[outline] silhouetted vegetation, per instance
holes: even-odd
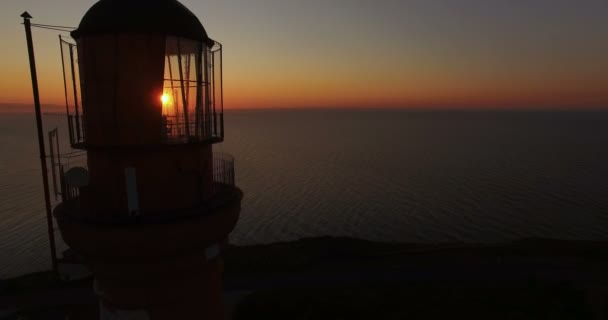
[[[430,283],[391,287],[381,286],[372,286],[326,287],[298,289],[270,290],[256,293],[248,297],[237,307],[234,320],[255,319],[435,319],[590,319],[583,293],[564,283],[553,283],[530,279],[517,282],[503,283],[499,285],[483,283]]]

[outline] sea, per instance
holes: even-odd
[[[436,243],[498,243],[533,237],[560,239],[608,240],[608,112],[536,111],[442,111],[304,109],[300,110],[267,110],[227,111],[225,118],[226,142],[214,146],[214,151],[233,154],[236,160],[236,182],[245,193],[240,220],[230,239],[236,245],[262,244],[322,236],[342,236],[389,242]],[[51,268],[34,115],[30,114],[0,114],[0,279]],[[46,131],[58,128],[61,153],[69,152],[64,115],[46,114],[43,118]],[[57,233],[59,251],[67,249]]]

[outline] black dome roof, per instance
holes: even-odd
[[[115,33],[134,33],[161,34],[177,36],[205,42],[209,41],[206,31],[197,17],[187,8],[176,0],[101,0],[92,6],[84,16],[77,30],[72,32],[72,36],[75,40],[85,35]]]

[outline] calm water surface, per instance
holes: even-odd
[[[608,113],[540,112],[443,112],[302,110],[298,111],[247,111],[229,112],[226,117],[226,142],[214,150],[231,153],[236,157],[237,183],[245,192],[241,219],[231,238],[234,244],[268,243],[322,235],[349,236],[384,241],[433,242],[500,242],[525,237],[608,240]],[[0,278],[48,268],[49,258],[33,115],[0,115]],[[65,143],[64,117],[44,116],[47,129],[58,126]]]

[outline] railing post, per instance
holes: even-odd
[[[59,182],[61,193],[62,202],[64,202],[68,200],[67,197],[67,190],[65,186],[64,169],[63,165],[60,165],[59,168]]]
[[[74,140],[73,127],[73,120],[71,115],[68,115],[67,120],[68,118],[68,127],[70,143],[73,145],[76,143],[75,138]]]
[[[55,161],[54,138],[55,137],[57,133],[57,129],[48,132],[48,137],[50,152],[51,169],[53,186],[54,193],[55,197],[55,201],[57,201],[57,181],[55,169],[56,165]],[[57,153],[59,153],[59,150],[57,150]]]
[[[83,143],[86,142],[86,130],[84,124],[84,115],[81,115],[81,120],[82,126],[81,131],[82,129],[82,141]]]
[[[220,114],[220,125],[221,135],[220,133],[221,140],[224,140],[224,119],[223,110]]]
[[[236,185],[235,172],[235,163],[233,160],[231,168],[231,186],[235,186]]]

